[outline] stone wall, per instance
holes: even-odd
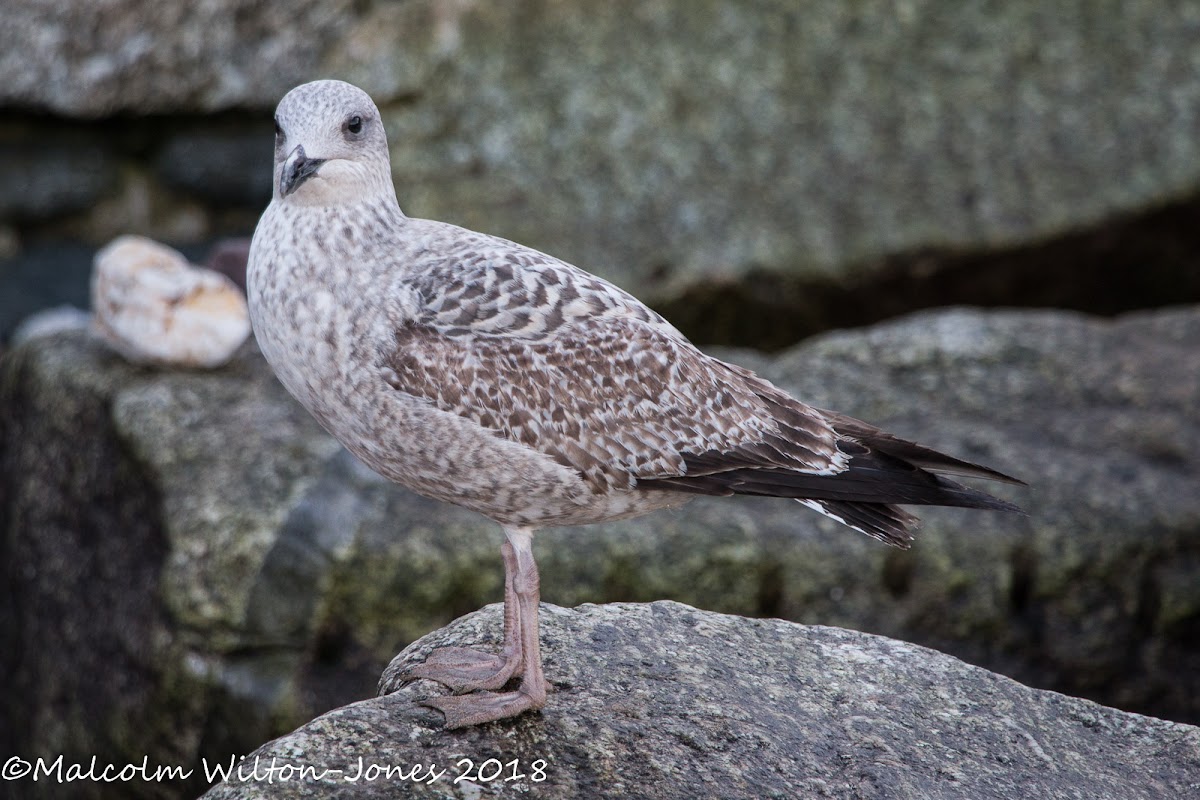
[[[249,232],[269,193],[270,111],[287,88],[314,77],[343,77],[367,87],[385,111],[401,205],[414,215],[447,219],[540,247],[606,276],[669,311],[697,340],[779,345],[829,325],[868,322],[899,311],[946,302],[1058,305],[1106,311],[1200,298],[1196,199],[1200,189],[1200,16],[1187,0],[1139,0],[1070,7],[1024,2],[989,7],[931,0],[894,4],[629,0],[600,4],[531,0],[499,4],[438,0],[335,2],[76,3],[12,0],[0,30],[0,250],[28,272],[80,269],[81,253],[54,249],[64,238],[92,248],[120,233],[138,232],[184,246]]]

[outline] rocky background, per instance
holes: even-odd
[[[547,601],[562,604],[673,599],[716,611],[854,628],[926,644],[1033,685],[1176,721],[1200,721],[1200,275],[1200,6],[1183,0],[1125,0],[1093,5],[821,2],[369,0],[159,3],[8,0],[0,23],[0,351],[0,721],[0,752],[184,763],[247,751],[325,710],[372,694],[381,669],[402,645],[499,596],[498,532],[484,520],[389,487],[354,463],[283,394],[250,342],[229,367],[209,373],[131,367],[81,331],[12,337],[29,312],[65,303],[85,307],[93,253],[118,234],[143,233],[237,272],[237,245],[213,246],[249,234],[270,193],[271,109],[291,85],[318,77],[344,77],[371,91],[386,116],[400,203],[412,215],[441,218],[535,245],[614,280],[655,305],[699,343],[747,348],[723,352],[805,397],[1023,476],[1033,487],[1006,493],[1031,511],[1028,519],[934,510],[915,550],[899,554],[783,503],[698,502],[680,512],[595,530],[546,532],[538,541]],[[86,786],[80,796],[194,797],[195,784]],[[808,336],[948,304],[1057,309],[1041,311],[936,310],[862,330]],[[17,796],[55,796],[52,786],[13,782]]]
[[[1200,47],[1200,9],[1191,0],[1123,0],[1085,7],[1019,1],[996,6],[928,0],[902,3],[676,0],[470,2],[466,0],[217,0],[161,3],[10,0],[0,23],[0,306],[0,338],[32,307],[64,301],[79,303],[92,249],[121,233],[144,233],[200,255],[219,237],[248,235],[269,194],[272,107],[289,87],[314,77],[342,77],[368,89],[385,111],[400,202],[410,214],[451,220],[539,247],[615,280],[664,311],[699,342],[781,347],[822,329],[872,322],[906,310],[949,303],[1064,307],[1100,313],[1200,300]]]
[[[402,645],[500,596],[499,528],[479,516],[396,488],[358,464],[285,394],[251,342],[220,371],[135,368],[83,330],[27,338],[0,361],[0,504],[3,527],[0,677],[6,727],[0,752],[190,765],[240,754],[332,707],[371,696],[383,666]],[[1054,311],[933,311],[863,330],[826,334],[772,357],[746,350],[725,353],[803,397],[1025,477],[1031,488],[998,487],[1027,508],[1028,517],[947,509],[923,509],[924,527],[912,551],[892,550],[782,500],[719,497],[625,523],[543,531],[536,540],[545,601],[560,604],[673,599],[714,611],[854,628],[932,646],[1029,684],[1172,720],[1200,721],[1200,491],[1200,307],[1126,315],[1113,321]],[[775,664],[813,686],[847,719],[877,719],[876,688],[825,686],[828,674],[741,646],[714,654],[703,630],[682,638],[670,661],[655,641],[641,643],[647,662],[597,641],[581,652],[570,634],[546,632],[549,678],[578,701],[589,694],[561,671],[636,686],[648,663],[683,672],[695,688],[750,665]],[[927,655],[886,680],[889,690],[923,698],[886,712],[905,730],[923,730],[939,697],[971,697],[978,678]],[[1072,774],[1112,770],[1107,753],[1124,747],[1090,723],[1086,707],[1041,697],[1036,703],[1080,712],[1047,740],[1023,722],[1016,726],[1056,752],[1071,753]],[[1164,752],[1184,747],[1169,780],[1200,786],[1200,728],[1161,729],[1137,747]],[[204,784],[90,786],[96,796],[194,796]],[[392,724],[364,731],[352,718],[327,741],[332,755],[394,733]],[[621,725],[647,746],[661,741],[663,719],[628,710]],[[1007,710],[966,702],[934,714],[985,717],[993,738]],[[702,754],[719,728],[682,722],[678,734]],[[647,700],[661,709],[680,709],[672,682],[659,680]],[[795,695],[771,693],[770,719],[786,719]],[[17,782],[18,796],[54,797],[57,786]],[[517,722],[517,739],[544,737],[536,717]],[[949,682],[931,699],[925,669],[940,669]],[[433,713],[408,709],[403,718],[434,732]],[[604,755],[582,746],[562,763],[586,764]],[[919,761],[923,739],[889,744]],[[714,665],[699,675],[684,666],[692,653]],[[756,734],[799,741],[794,725]],[[816,773],[840,771],[836,747]],[[511,729],[501,726],[491,747],[504,751]],[[1109,732],[1143,724],[1110,716]],[[1060,775],[1056,790],[1071,798],[1074,779]],[[867,797],[892,798],[886,779]],[[612,656],[610,678],[596,662]]]

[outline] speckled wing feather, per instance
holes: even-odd
[[[715,452],[723,454],[722,470],[738,465],[830,474],[839,470],[846,457],[836,448],[837,435],[823,417],[750,374],[703,355],[657,314],[614,286],[539,252],[506,241],[455,229],[452,248],[438,247],[438,259],[415,270],[407,285],[420,297],[420,311],[396,331],[394,347],[383,360],[391,386],[545,454],[578,471],[597,492],[632,488],[642,481],[687,475],[690,457]]]
[[[386,348],[382,366],[392,387],[548,456],[578,472],[597,493],[639,488],[718,495],[747,494],[790,498],[884,542],[906,548],[918,520],[896,504],[944,505],[1017,511],[1013,505],[935,474],[941,472],[1017,482],[1005,475],[895,437],[858,420],[805,405],[749,371],[703,355],[661,317],[618,288],[561,261],[511,242],[438,223],[426,223],[432,235],[418,250],[429,258],[408,266],[405,285],[415,301]]]

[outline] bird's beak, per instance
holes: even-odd
[[[309,178],[316,174],[321,165],[325,163],[325,159],[311,159],[306,156],[303,146],[299,144],[288,156],[283,165],[280,177],[279,188],[281,197],[285,197],[294,191]]]

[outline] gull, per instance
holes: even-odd
[[[627,518],[681,504],[699,495],[754,495],[789,498],[890,545],[908,547],[917,519],[898,505],[936,505],[1020,511],[1009,503],[948,479],[943,473],[1022,483],[1000,472],[934,451],[846,416],[806,405],[752,372],[704,354],[661,316],[618,287],[559,259],[513,242],[441,222],[407,217],[400,209],[391,175],[390,155],[379,111],[367,93],[346,82],[326,80],[299,85],[282,99],[276,111],[273,197],[254,233],[247,268],[251,319],[261,350],[283,385],[344,446],[379,474],[418,493],[474,510],[497,522],[504,531],[504,638],[499,654],[459,646],[437,649],[402,677],[437,681],[452,692],[422,701],[443,713],[447,729],[475,725],[543,708],[547,699],[538,635],[539,577],[532,550],[532,532],[547,526],[578,525]]]

